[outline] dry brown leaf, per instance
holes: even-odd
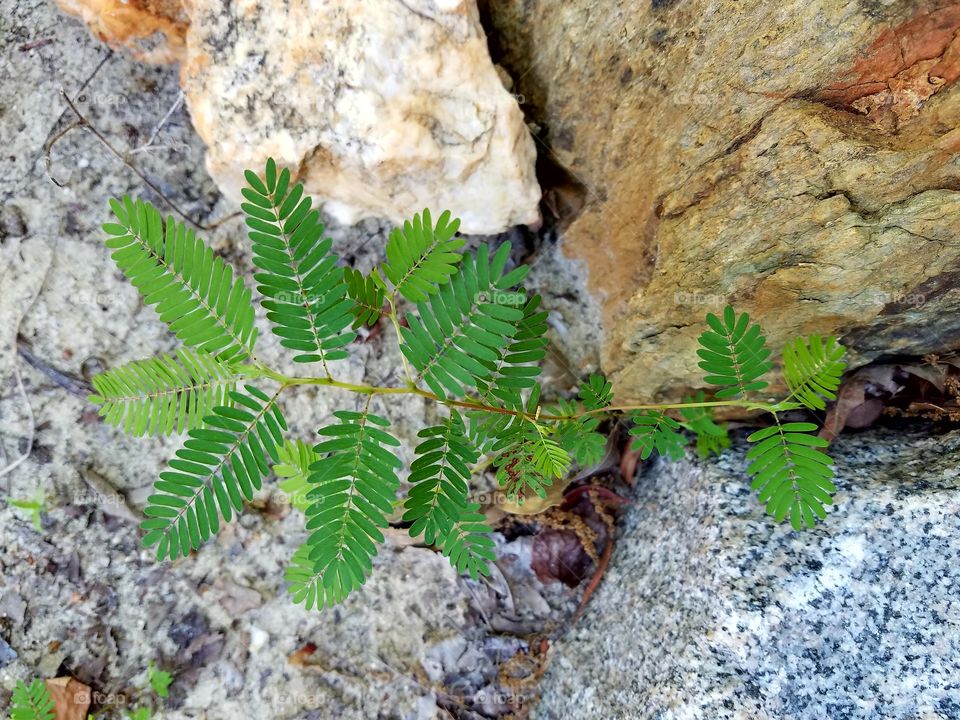
[[[899,366],[902,371],[920,378],[928,382],[935,387],[940,393],[944,392],[947,378],[947,367],[942,365],[920,364],[907,364]]]
[[[897,365],[882,365],[861,368],[843,382],[836,402],[827,413],[824,424],[819,434],[830,443],[846,427],[861,428],[869,426],[881,415],[885,404],[879,399],[868,397],[868,391],[875,390],[896,394],[902,387],[893,379],[897,369]]]
[[[55,720],[86,720],[91,701],[91,688],[69,676],[45,680],[48,690],[55,705]]]
[[[503,511],[511,514],[522,515],[535,515],[543,512],[552,507],[560,505],[563,501],[566,490],[572,481],[564,479],[556,482],[547,488],[545,497],[535,496],[525,498],[522,503],[508,501],[505,497],[496,505]]]

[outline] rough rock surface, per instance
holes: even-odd
[[[518,104],[504,86],[490,59],[474,0],[376,0],[359,3],[340,0],[230,3],[196,0],[186,6],[189,18],[182,51],[173,40],[166,46],[168,56],[182,58],[181,79],[195,127],[208,146],[207,168],[224,193],[239,202],[244,168],[261,167],[268,156],[293,169],[308,191],[324,202],[326,212],[346,224],[370,217],[402,221],[425,208],[452,210],[468,233],[497,233],[516,225],[538,222],[540,191],[534,172],[535,150]],[[60,6],[84,19],[98,35],[117,45],[127,42],[128,28],[117,19],[154,10],[149,4],[118,14],[112,3],[64,0]]]
[[[833,448],[840,491],[828,519],[812,532],[796,533],[767,519],[745,481],[742,443],[715,460],[652,465],[638,480],[636,496],[604,582],[580,623],[555,649],[536,717],[547,719],[674,718],[749,718],[753,720],[813,720],[821,718],[919,718],[943,720],[960,716],[960,686],[956,683],[960,656],[960,569],[956,539],[960,530],[957,496],[960,434],[922,439],[884,431],[840,438]]]
[[[62,86],[92,124],[191,218],[217,227],[200,234],[249,278],[251,253],[242,222],[203,169],[204,146],[178,102],[179,86],[174,68],[144,66],[119,53],[109,54],[79,23],[67,22],[48,0],[0,0],[0,75],[11,80],[0,85],[0,215],[0,716],[5,716],[15,681],[69,674],[92,686],[98,718],[125,718],[136,705],[159,706],[163,718],[435,718],[450,708],[498,716],[523,699],[499,686],[500,666],[528,646],[526,638],[574,607],[577,595],[563,587],[541,585],[529,569],[530,537],[499,541],[497,571],[488,583],[465,582],[432,550],[409,544],[398,530],[379,559],[378,573],[350,605],[329,613],[308,612],[290,603],[281,575],[290,552],[303,537],[302,519],[287,506],[271,480],[241,519],[189,560],[159,566],[139,546],[138,516],[158,471],[173,453],[179,439],[132,439],[103,424],[86,398],[94,372],[176,347],[169,332],[116,270],[99,229],[107,214],[106,197],[128,193],[164,203],[86,131],[71,130],[50,147],[49,176],[43,148],[74,120],[58,95]],[[551,379],[566,382],[592,367],[594,342],[579,324],[584,308],[566,281],[566,260],[544,245],[531,286],[544,291],[557,345]],[[401,359],[393,346],[373,337],[336,370],[347,380],[392,383]],[[342,257],[366,270],[381,259],[388,226],[367,220],[353,228],[328,227]],[[294,435],[306,439],[351,397],[309,391],[292,395],[284,408]],[[408,444],[432,410],[417,398],[384,407],[400,437]],[[175,676],[168,701],[157,702],[144,674],[151,660]],[[290,373],[289,356],[268,332],[262,332],[257,355]],[[37,531],[29,515],[8,502],[40,498],[45,506]]]
[[[849,2],[842,0],[785,3],[696,0],[598,3],[593,0],[487,0],[499,61],[510,70],[529,116],[541,126],[545,151],[581,189],[583,209],[565,233],[567,251],[587,262],[592,289],[605,304],[604,368],[613,374],[622,401],[678,396],[683,388],[701,384],[694,351],[705,313],[731,302],[763,321],[775,351],[797,331],[842,335],[858,364],[885,353],[924,353],[960,344],[960,293],[956,289],[956,266],[960,258],[960,215],[957,211],[960,88],[952,84],[960,70],[960,5],[955,2]]]

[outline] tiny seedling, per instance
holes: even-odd
[[[13,507],[28,513],[34,526],[38,532],[42,532],[43,528],[41,515],[46,509],[45,503],[46,499],[42,491],[37,490],[33,500],[26,500],[10,499],[9,502]]]
[[[573,462],[586,467],[599,461],[604,451],[603,421],[626,411],[633,423],[633,445],[643,453],[679,458],[691,431],[702,455],[728,446],[727,431],[713,421],[713,410],[723,406],[770,413],[775,424],[750,436],[753,485],[777,521],[788,517],[795,527],[812,526],[830,502],[832,467],[810,422],[781,422],[781,413],[798,408],[822,409],[835,392],[843,367],[843,348],[832,338],[812,337],[792,342],[783,352],[784,377],[791,393],[784,400],[751,399],[766,388],[771,355],[759,326],[728,307],[720,317],[709,315],[699,351],[707,383],[718,388],[712,400],[701,394],[677,404],[614,407],[611,384],[598,374],[582,382],[577,398],[543,407],[537,379],[546,350],[547,315],[538,296],[523,289],[526,266],[511,267],[509,243],[468,252],[449,213],[421,213],[389,235],[383,263],[368,275],[342,266],[304,189],[270,159],[262,175],[247,171],[243,202],[260,304],[281,346],[293,352],[292,361],[317,369],[314,375],[288,375],[268,366],[257,354],[254,295],[237,273],[190,229],[141,200],[110,200],[115,220],[104,225],[113,260],[184,346],[173,353],[128,363],[96,376],[94,400],[107,421],[135,435],[185,434],[183,445],[157,480],[145,510],[144,541],[161,559],[185,556],[211,538],[238,513],[272,472],[305,516],[307,538],[292,558],[286,576],[294,599],[309,608],[337,604],[368,578],[400,489],[399,441],[390,431],[390,401],[400,395],[417,395],[441,408],[439,419],[419,432],[401,516],[410,533],[437,547],[458,570],[475,577],[488,573],[495,543],[478,504],[470,501],[470,480],[476,468],[490,465],[509,499],[519,502],[567,475]],[[396,386],[361,385],[336,378],[336,362],[348,358],[359,327],[375,325],[385,316],[398,343],[405,380]],[[311,442],[287,438],[281,398],[298,385],[346,390],[355,396]]]
[[[148,679],[151,687],[158,697],[163,698],[167,698],[169,694],[169,687],[173,680],[172,675],[167,672],[157,668],[151,659],[148,666]]]

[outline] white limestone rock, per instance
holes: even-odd
[[[244,169],[261,167],[268,155],[292,169],[333,218],[348,224],[370,216],[400,221],[427,207],[435,211],[448,209],[461,218],[465,233],[496,233],[512,226],[537,222],[540,191],[534,172],[535,148],[516,100],[503,86],[489,55],[474,0],[292,0],[284,4],[247,0],[231,3],[197,0],[191,4],[186,56],[180,72],[195,127],[208,146],[208,170],[226,194],[239,201]]]

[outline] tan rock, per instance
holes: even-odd
[[[556,160],[582,185],[584,208],[564,233],[566,251],[586,262],[592,290],[605,301],[604,367],[614,377],[620,401],[673,397],[701,383],[695,350],[704,315],[730,302],[762,321],[775,352],[795,333],[840,334],[858,364],[887,353],[921,354],[960,344],[960,300],[954,268],[960,259],[960,182],[958,166],[960,95],[952,84],[958,72],[960,7],[957,3],[729,2],[698,0],[596,3],[592,1],[489,0],[503,58]]]
[[[170,63],[182,59],[185,49],[185,35],[188,24],[187,15],[181,0],[55,0],[62,10],[81,19],[96,37],[112,47],[126,49],[143,62],[156,63]]]
[[[516,225],[538,223],[540,191],[535,175],[535,148],[516,100],[504,87],[489,55],[474,0],[327,0],[274,3],[252,0],[228,3],[193,0],[186,4],[190,20],[183,53],[168,52],[182,59],[181,79],[195,127],[208,146],[207,168],[225,194],[239,202],[244,169],[261,167],[269,155],[290,168],[332,216],[347,224],[370,216],[400,222],[427,207],[457,214],[466,233],[495,233]],[[105,0],[60,0],[66,9],[80,16],[111,44],[128,45],[127,25],[115,23],[118,11]],[[151,6],[141,2],[131,12],[149,12]]]

